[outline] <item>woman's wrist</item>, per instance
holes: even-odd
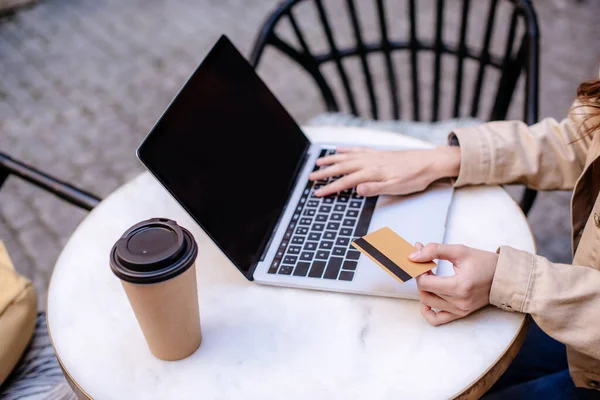
[[[432,150],[435,152],[434,161],[432,168],[435,180],[448,177],[453,178],[459,177],[458,176],[460,169],[461,154],[459,146],[442,146]]]

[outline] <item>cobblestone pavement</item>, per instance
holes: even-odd
[[[0,148],[13,156],[103,196],[144,170],[134,156],[134,150],[179,88],[221,33],[226,33],[244,54],[248,54],[260,24],[277,3],[273,0],[207,0],[203,1],[127,0],[42,0],[36,5],[0,19]],[[590,0],[580,3],[573,0],[535,0],[542,33],[541,116],[564,117],[579,81],[596,77],[600,63],[600,40],[596,19],[600,12],[600,2]],[[58,254],[85,213],[60,201],[21,181],[11,177],[0,192],[0,238],[5,241],[19,271],[31,278],[40,294],[39,308],[45,308],[46,287]],[[258,71],[300,124],[323,110],[314,87],[287,61],[268,51]],[[569,261],[568,193],[545,193],[540,196],[530,216],[540,253],[554,260]],[[404,1],[390,1],[390,21],[400,21]],[[431,21],[431,1],[419,0],[419,18]],[[372,1],[359,1],[360,15],[373,16]],[[334,24],[347,24],[344,12],[331,12]],[[481,33],[482,26],[474,23],[473,34]],[[376,31],[376,26],[366,23],[367,30]],[[313,37],[317,31],[314,26],[308,26]],[[353,38],[346,25],[347,38]]]

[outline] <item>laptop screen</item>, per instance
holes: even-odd
[[[227,38],[222,36],[173,100],[159,120],[138,148],[138,157],[146,167],[169,191],[239,269],[249,278],[282,212],[309,143],[302,131],[254,71],[252,67]]]

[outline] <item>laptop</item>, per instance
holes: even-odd
[[[417,242],[443,242],[446,218],[453,194],[451,183],[436,184],[421,193],[408,196],[360,197],[353,188],[324,198],[314,196],[314,190],[330,181],[310,181],[307,174],[316,169],[315,159],[336,152],[336,143],[312,143],[228,38],[222,35],[192,75],[183,86],[137,149],[137,156],[144,165],[205,232],[245,277],[260,284],[406,298],[419,298],[414,279],[401,284],[367,257],[363,256],[350,245],[353,240],[386,225],[411,243]]]

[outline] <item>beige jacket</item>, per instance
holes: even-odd
[[[572,241],[574,254],[573,265],[553,263],[544,258],[506,246],[499,248],[499,259],[490,294],[490,303],[505,310],[529,313],[535,321],[547,334],[566,345],[571,375],[577,387],[600,389],[600,196],[600,131],[582,139],[579,129],[585,108],[575,108],[561,123],[549,118],[529,127],[522,122],[510,121],[494,122],[471,128],[457,129],[454,133],[458,138],[462,156],[460,170],[456,185],[523,183],[532,188],[542,190],[574,190],[571,206],[573,233]]]

